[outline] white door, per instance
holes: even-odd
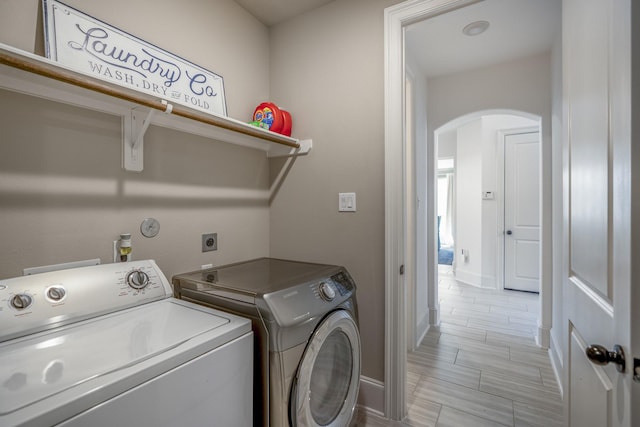
[[[504,140],[505,144],[504,225],[504,288],[523,291],[539,292],[540,218],[540,143],[539,132],[506,135]]]
[[[565,359],[565,386],[568,408],[568,423],[569,427],[598,426],[640,426],[637,403],[631,404],[632,392],[639,393],[640,384],[633,383],[631,371],[633,366],[631,325],[633,320],[638,324],[638,315],[633,313],[631,257],[632,245],[637,236],[630,235],[640,223],[637,212],[633,212],[632,190],[639,181],[631,166],[631,32],[631,0],[563,0],[563,63],[564,135],[565,153],[564,166],[565,218],[564,307],[568,329]],[[626,372],[618,372],[615,363],[600,365],[591,362],[584,352],[596,343],[611,351],[619,344],[627,354]]]

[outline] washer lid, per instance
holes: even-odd
[[[0,345],[0,415],[5,415],[29,405],[78,386],[107,376],[118,377],[118,372],[126,369],[130,376],[131,367],[138,365],[149,367],[148,362],[198,336],[222,327],[232,321],[228,318],[217,316],[208,311],[170,298],[30,336],[5,342]]]

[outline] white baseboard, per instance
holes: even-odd
[[[363,376],[360,376],[360,385],[358,399],[358,406],[362,407],[369,411],[381,416],[384,414],[385,400],[385,388],[383,382]]]
[[[495,276],[482,276],[481,279],[481,287],[484,289],[497,289],[497,280]]]
[[[430,327],[429,318],[429,313],[427,313],[421,320],[417,326],[416,331],[416,336],[415,347],[417,348],[420,344],[427,333]]]
[[[439,302],[436,302],[436,306],[431,308],[429,308],[429,327],[434,326],[436,326],[440,324],[440,306]]]
[[[554,335],[552,333],[550,336],[550,342],[549,355],[551,364],[561,395],[564,396],[563,389],[563,381],[562,381],[564,369],[563,366],[563,357],[562,348],[558,344]]]
[[[538,326],[538,332],[536,338],[537,343],[540,347],[544,349],[550,349],[551,339],[550,329],[551,328]]]
[[[458,267],[456,270],[456,280],[460,281],[466,284],[480,288],[482,287],[482,277],[478,274]]]

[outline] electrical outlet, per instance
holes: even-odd
[[[202,252],[215,251],[217,250],[218,243],[217,234],[218,233],[205,233],[207,234],[202,234]]]

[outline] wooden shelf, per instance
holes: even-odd
[[[179,105],[168,105],[166,101],[137,91],[109,83],[78,72],[48,59],[0,43],[0,88],[33,96],[119,116],[123,118],[123,167],[128,170],[141,171],[143,164],[143,133],[150,124],[173,129],[210,138],[214,140],[247,147],[264,151],[268,157],[293,156],[306,154],[310,151],[312,144],[311,140],[298,140],[252,126],[234,119],[205,113]]]

